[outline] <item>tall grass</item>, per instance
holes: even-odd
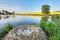
[[[42,30],[43,28],[46,33],[48,37],[48,40],[60,40],[60,18],[59,14],[57,18],[57,15],[54,16],[52,16],[52,21],[46,21],[46,23],[44,19],[43,21],[41,20],[42,21],[38,24],[41,28],[42,26]]]
[[[6,24],[4,28],[0,30],[0,40],[2,40],[3,37],[4,39],[4,37],[13,27],[14,26],[10,23]]]

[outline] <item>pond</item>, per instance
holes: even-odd
[[[30,16],[17,16],[14,18],[12,17],[5,19],[0,20],[0,29],[4,28],[4,26],[8,23],[12,23],[15,28],[17,25],[24,24],[29,24],[36,23],[36,24],[40,22],[41,18],[37,18]]]

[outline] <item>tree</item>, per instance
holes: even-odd
[[[42,13],[46,14],[50,13],[50,6],[48,5],[43,5],[42,8]],[[40,26],[43,27],[45,27],[45,25],[48,19],[48,16],[45,16],[41,18]]]
[[[48,16],[44,16],[43,18],[42,16],[40,23],[38,24],[41,28],[42,26],[42,28],[46,33],[48,36],[48,33],[46,29],[45,28],[46,23],[48,22],[48,18],[50,18]],[[49,14],[50,12],[50,6],[48,5],[43,5],[42,8],[42,13],[45,14]]]
[[[43,5],[42,8],[42,13],[47,14],[51,13],[50,12],[50,6],[48,5]],[[40,26],[43,27],[45,27],[45,25],[49,17],[47,16],[45,16],[41,18]]]
[[[51,13],[50,12],[50,6],[48,5],[43,5],[42,8],[42,13],[47,14]]]

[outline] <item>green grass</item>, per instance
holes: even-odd
[[[0,40],[2,40],[3,37],[4,39],[4,37],[13,27],[14,26],[10,23],[6,24],[4,28],[0,30]]]
[[[58,27],[58,25],[53,23],[53,22],[49,21],[45,23],[45,26],[44,27],[42,27],[46,33],[47,32],[48,35],[47,35],[49,38],[48,38],[49,40],[60,40],[60,27]],[[42,25],[44,25],[43,23]],[[39,25],[41,27],[41,26]],[[60,24],[59,24],[60,25]]]
[[[41,22],[38,24],[38,26],[42,27],[43,30],[45,31],[48,37],[48,40],[60,40],[60,17],[57,17],[55,16],[55,18],[54,19],[52,18],[53,19],[52,21],[47,21],[46,22],[41,20]],[[58,18],[56,19],[56,18]],[[54,20],[54,21],[53,21]]]

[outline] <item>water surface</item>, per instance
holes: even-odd
[[[5,19],[0,20],[0,29],[4,28],[4,26],[8,23],[12,23],[15,28],[17,25],[24,24],[29,24],[36,23],[36,24],[40,22],[41,18],[37,18],[30,16],[17,16],[14,18],[12,17]]]

